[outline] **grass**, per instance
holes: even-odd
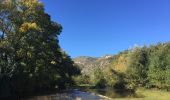
[[[141,95],[142,96],[144,97],[140,98],[117,98],[113,100],[170,100],[170,92],[157,90],[150,90],[142,89],[138,89],[136,93]]]
[[[141,88],[137,90],[136,93],[139,97],[139,98],[128,97],[130,98],[127,97],[121,98],[113,98],[113,100],[170,100],[170,92],[165,91],[161,90],[153,89],[147,89]],[[91,85],[87,84],[83,84],[79,86],[79,89],[86,89],[87,91],[94,92],[94,91],[87,90],[90,89],[90,87],[93,87]]]

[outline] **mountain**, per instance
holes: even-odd
[[[73,60],[75,63],[76,64],[79,66],[82,72],[82,74],[88,75],[92,73],[92,71],[93,73],[95,69],[99,68],[103,69],[104,68],[111,63],[111,62],[114,57],[113,55],[106,55],[102,57],[96,57],[82,56],[74,58]]]

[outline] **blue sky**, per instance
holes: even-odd
[[[50,14],[53,21],[60,23],[63,27],[63,31],[59,37],[60,41],[60,45],[71,57],[84,56],[93,56],[97,57],[102,56],[106,54],[115,54],[119,52],[135,45],[135,44],[142,45],[147,44],[145,45],[155,44],[158,42],[165,42],[170,41],[170,0],[42,0],[45,6],[45,11]]]

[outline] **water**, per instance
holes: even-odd
[[[74,89],[74,90],[65,91],[64,93],[58,93],[50,95],[42,96],[38,96],[22,99],[23,100],[104,100],[106,99],[102,97],[95,94],[96,93],[85,92]]]
[[[68,90],[61,93],[57,93],[43,96],[36,96],[28,98],[23,98],[19,100],[108,100],[110,98],[114,98],[112,99],[117,98],[142,98],[142,96],[138,94],[138,95],[129,91],[120,91],[116,90],[116,91],[112,89],[96,89],[80,90],[82,91],[75,89],[71,90]],[[87,92],[88,90],[90,92]],[[85,90],[86,92],[84,92]]]

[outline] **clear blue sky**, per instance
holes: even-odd
[[[72,57],[83,56],[102,56],[106,54],[115,54],[130,47],[134,46],[134,44],[142,45],[147,44],[145,45],[154,44],[158,42],[163,42],[170,41],[170,0],[42,0],[45,6],[46,12],[50,14],[53,20],[59,22],[63,27],[63,31],[59,38],[61,47]]]

